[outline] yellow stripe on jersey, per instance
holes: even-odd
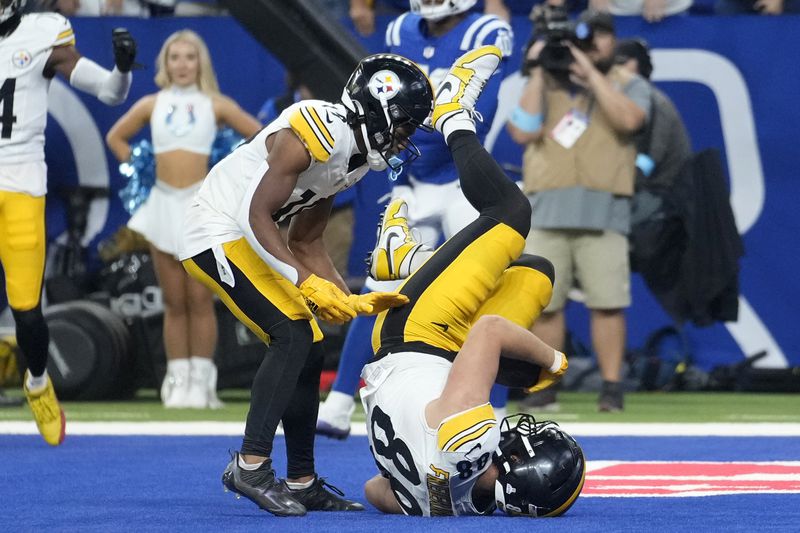
[[[444,420],[438,428],[437,437],[439,449],[446,451],[454,451],[468,442],[476,440],[497,424],[492,405],[487,403],[451,416]]]
[[[319,130],[325,137],[331,147],[334,145],[334,141],[333,137],[321,119],[316,109],[309,107],[308,110]]]
[[[309,112],[310,107],[300,106],[289,117],[290,126],[299,137],[306,147],[313,158],[318,161],[325,162],[330,158],[333,146],[320,130]]]
[[[55,40],[54,46],[74,45],[76,41],[75,38],[73,29],[70,28],[59,33]]]
[[[460,447],[477,440],[497,424],[492,421],[483,421],[481,427],[471,432],[464,435],[457,440],[447,445],[444,451],[453,452],[459,449]]]

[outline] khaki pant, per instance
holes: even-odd
[[[532,229],[527,237],[525,252],[542,256],[551,261],[555,268],[555,281],[552,299],[545,312],[554,312],[564,308],[569,290],[578,285],[585,296],[585,303],[588,308],[601,310],[626,308],[631,304],[630,287],[630,271],[628,255],[628,240],[626,236],[613,231],[562,230]]]

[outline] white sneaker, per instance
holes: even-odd
[[[189,359],[181,359],[168,362],[167,372],[161,387],[161,397],[163,405],[167,408],[183,408],[187,407],[188,397],[190,390],[190,366]]]
[[[376,247],[372,252],[367,260],[370,277],[378,281],[387,281],[403,279],[407,278],[430,254],[419,254],[419,252],[430,252],[430,248],[415,241],[409,229],[407,219],[408,207],[404,199],[398,198],[390,202],[384,212],[378,227],[378,239]]]
[[[355,409],[355,402],[352,396],[348,396],[342,393],[332,391],[326,400],[320,404],[316,429],[316,433],[336,439],[343,440],[349,436],[351,429],[351,419]]]
[[[498,47],[492,45],[488,45],[467,52],[455,61],[442,82],[438,87],[432,115],[432,125],[447,138],[453,130],[464,129],[475,132],[474,118],[481,119],[474,108],[477,101],[485,85],[496,69],[502,58],[502,53]]]

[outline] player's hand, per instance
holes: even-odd
[[[560,368],[555,372],[551,372],[549,369],[541,368],[538,380],[534,385],[526,389],[526,393],[534,393],[548,388],[559,382],[568,369],[568,360],[565,354],[562,353],[562,359]]]
[[[374,315],[382,312],[390,308],[398,307],[406,304],[409,300],[407,296],[393,292],[371,292],[358,295],[352,294],[346,297],[347,304],[360,315]]]
[[[112,40],[115,63],[116,67],[120,72],[127,73],[133,68],[137,50],[136,42],[128,30],[124,28],[117,28],[112,31]]]
[[[356,313],[346,302],[348,297],[337,287],[331,282],[312,274],[298,286],[308,306],[321,320],[337,324],[342,324],[356,317]]]

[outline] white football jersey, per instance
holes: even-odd
[[[376,462],[384,475],[389,478],[392,491],[405,514],[427,516],[453,516],[491,514],[495,508],[493,494],[484,501],[476,501],[472,490],[480,476],[491,466],[493,453],[499,447],[500,431],[492,406],[487,403],[450,416],[433,429],[426,424],[425,407],[441,395],[452,365],[447,359],[432,355],[412,352],[400,352],[391,354],[364,367],[361,376],[367,385],[359,391],[367,417],[367,428],[370,447]]]
[[[294,190],[283,206],[272,218],[278,223],[357,183],[369,171],[366,163],[349,171],[350,158],[359,152],[351,127],[346,123],[346,112],[342,105],[316,100],[306,100],[294,104],[283,111],[280,116],[212,168],[187,213],[181,259],[187,259],[216,245],[242,238],[249,223],[249,208],[251,198],[268,167],[266,141],[268,136],[282,129],[292,129],[305,145],[311,156],[311,165],[300,174]]]
[[[47,102],[50,79],[44,77],[43,72],[46,63],[54,47],[75,44],[75,37],[68,19],[56,13],[36,13],[23,16],[19,25],[11,34],[0,38],[0,164],[11,165],[44,161],[44,133],[47,117]]]

